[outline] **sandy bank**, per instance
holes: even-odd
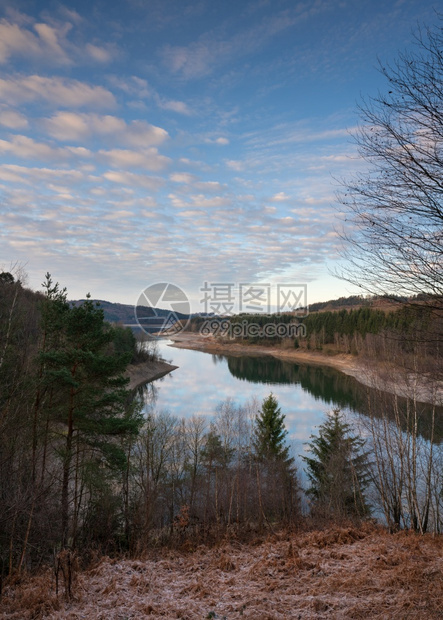
[[[340,354],[333,356],[325,355],[321,353],[296,349],[283,349],[279,347],[272,347],[256,345],[249,345],[237,343],[227,343],[218,341],[212,337],[207,337],[191,333],[181,333],[170,337],[173,342],[172,346],[180,348],[192,349],[215,354],[235,356],[262,356],[266,355],[290,361],[308,364],[310,365],[315,364],[334,367],[344,373],[353,376],[362,375],[368,372],[367,365],[357,358],[351,355]]]
[[[144,384],[159,378],[178,368],[178,367],[163,361],[157,361],[153,362],[149,362],[135,365],[129,365],[127,370],[126,375],[130,380],[128,388],[132,390]]]
[[[172,346],[179,348],[192,349],[214,354],[237,356],[261,356],[268,355],[282,360],[309,365],[318,365],[332,367],[345,374],[354,377],[357,381],[366,386],[403,396],[407,396],[421,402],[443,405],[443,384],[428,381],[425,376],[412,373],[406,373],[401,369],[386,363],[373,362],[351,355],[344,354],[326,355],[322,353],[297,349],[285,349],[278,347],[272,347],[221,342],[210,336],[207,337],[187,332],[171,336]]]

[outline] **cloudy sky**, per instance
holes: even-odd
[[[361,96],[375,94],[386,86],[377,69],[377,57],[391,62],[399,51],[411,46],[416,23],[437,23],[435,0],[98,0],[67,2],[0,0],[0,269],[22,264],[28,275],[28,285],[37,290],[47,270],[66,288],[71,299],[84,297],[88,291],[95,298],[134,304],[141,290],[155,282],[172,282],[187,292],[194,311],[200,311],[203,283],[308,283],[308,302],[329,299],[353,291],[348,285],[330,275],[339,257],[337,180],[361,168],[350,137],[358,122],[357,103]]]

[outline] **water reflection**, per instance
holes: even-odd
[[[244,356],[244,357],[226,357],[229,370],[233,376],[241,380],[253,383],[284,384],[300,385],[302,389],[312,395],[315,399],[328,404],[333,408],[347,409],[367,415],[369,411],[378,418],[384,415],[393,420],[398,416],[405,421],[405,431],[408,417],[408,407],[412,406],[404,398],[396,397],[391,394],[382,394],[378,391],[363,385],[353,378],[329,367],[298,364],[270,357],[262,357]],[[437,444],[443,439],[443,408],[436,408],[424,403],[415,403],[414,407],[417,414],[417,432],[426,439],[431,440],[431,427],[434,422],[434,430],[433,439]]]
[[[353,378],[328,367],[298,364],[268,356],[246,356],[232,357],[170,347],[162,341],[159,346],[161,355],[179,368],[170,374],[150,384],[145,400],[159,411],[167,411],[178,417],[188,417],[195,415],[213,416],[218,403],[230,398],[241,406],[253,398],[260,402],[272,391],[279,401],[290,436],[296,445],[296,454],[304,451],[304,444],[316,430],[317,426],[323,422],[326,412],[334,408],[340,408],[354,419],[367,412],[369,406],[375,415],[391,414],[392,402],[389,397],[380,400],[378,393],[362,385]],[[420,431],[423,437],[429,439],[428,425],[432,415],[431,407],[420,406]],[[440,441],[442,434],[440,427],[434,440]],[[443,415],[440,410],[435,418],[443,421]],[[400,407],[406,408],[406,403],[397,398]]]
[[[226,357],[229,370],[233,376],[241,380],[253,383],[274,384],[288,384],[299,385],[316,399],[336,407],[357,410],[363,406],[365,392],[361,385],[354,379],[332,368],[320,366],[310,366],[286,361],[270,357],[246,357]]]

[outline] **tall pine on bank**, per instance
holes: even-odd
[[[45,399],[45,410],[49,412],[52,431],[52,445],[60,460],[60,542],[62,546],[75,544],[81,523],[97,505],[97,495],[112,491],[112,479],[120,473],[125,466],[126,459],[121,440],[126,436],[137,433],[140,425],[140,419],[134,408],[129,406],[129,394],[126,388],[127,380],[123,375],[129,360],[129,354],[117,354],[113,345],[114,332],[111,326],[104,321],[103,311],[88,297],[81,305],[72,307],[66,300],[65,292],[53,286],[48,273],[45,287],[46,293],[44,314],[48,317],[46,338],[40,354],[41,372],[41,392],[51,397]]]
[[[287,431],[284,424],[285,415],[283,415],[276,399],[272,393],[263,401],[262,406],[255,419],[253,435],[253,454],[256,466],[258,499],[262,516],[268,523],[273,519],[292,521],[298,514],[298,501],[296,471],[294,465],[294,458],[289,455],[290,446],[286,443]]]
[[[344,421],[343,416],[339,409],[334,409],[327,419],[319,428],[318,436],[312,436],[309,445],[310,456],[302,456],[307,465],[307,473],[310,483],[310,487],[307,492],[313,503],[313,512],[339,518],[368,516],[370,512],[365,496],[365,490],[368,484],[369,474],[368,454],[362,451],[365,443],[359,436],[352,435],[350,425]]]
[[[270,460],[279,461],[285,463],[289,466],[293,463],[294,459],[289,457],[289,447],[286,442],[287,431],[284,424],[285,417],[282,413],[277,401],[272,392],[268,397],[264,399],[261,410],[256,417],[255,422],[253,445],[256,457],[260,460]]]

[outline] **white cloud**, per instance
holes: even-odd
[[[78,147],[68,146],[64,149],[67,151],[78,157],[84,158],[88,158],[92,157],[93,153],[88,149],[84,147]]]
[[[173,207],[178,208],[184,208],[190,206],[184,200],[176,195],[171,193],[171,194],[167,195],[170,200]]]
[[[216,196],[209,198],[201,194],[191,196],[192,202],[193,200],[194,205],[203,208],[214,208],[226,206],[230,205],[230,201],[228,198],[220,196]]]
[[[344,163],[346,164],[350,162],[350,160],[355,160],[355,156],[353,157],[347,154],[343,154],[345,155],[333,155],[325,156],[318,158],[322,161],[332,162],[337,163]]]
[[[56,169],[37,167],[28,167],[10,164],[5,164],[0,166],[0,170],[7,171],[20,175],[29,176],[35,179],[43,181],[57,179],[64,179],[60,182],[66,183],[68,179],[74,183],[78,183],[83,178],[83,174],[76,169]]]
[[[195,187],[201,190],[213,192],[214,191],[219,191],[222,189],[222,185],[220,182],[216,181],[203,181],[195,183]]]
[[[81,24],[83,21],[83,19],[75,9],[69,9],[65,6],[61,5],[58,8],[58,9],[61,15],[69,21],[69,23]]]
[[[59,112],[53,117],[45,121],[45,124],[49,135],[59,140],[64,140],[75,141],[89,137],[90,129],[87,123],[82,115],[71,112]]]
[[[12,136],[12,141],[0,140],[0,153],[6,153],[16,157],[27,159],[40,159],[58,161],[61,159],[66,159],[67,154],[63,149],[57,148],[52,148],[49,144],[35,142],[34,140],[26,136],[20,135]]]
[[[45,56],[51,59],[57,64],[63,64],[67,62],[66,55],[60,47],[57,40],[57,34],[51,27],[44,24],[36,24],[35,29],[39,37],[28,30],[3,18],[0,22],[0,63],[6,63],[11,56],[17,55],[32,58]],[[60,55],[53,53],[56,48]]]
[[[64,31],[59,31],[45,23],[39,23],[34,25],[34,29],[38,33],[40,40],[45,48],[44,53],[54,58],[56,58],[58,63],[65,64],[69,64],[70,61],[65,52],[60,44],[59,39],[64,38],[65,33],[70,29],[70,25],[64,28]]]
[[[114,87],[119,89],[131,96],[139,100],[148,99],[152,99],[160,109],[167,110],[187,116],[192,116],[193,112],[184,101],[168,99],[159,95],[148,83],[145,79],[135,76],[125,79],[115,76],[109,76],[109,81]],[[143,101],[133,101],[127,103],[133,107],[140,107],[144,105]]]
[[[210,72],[209,66],[213,58],[213,54],[209,54],[208,47],[202,44],[194,44],[188,48],[168,45],[164,47],[161,53],[165,65],[170,69],[172,73],[177,73],[181,72],[185,77],[202,77]]]
[[[332,194],[326,194],[315,197],[311,196],[307,196],[301,199],[301,202],[308,205],[313,206],[323,205],[328,208],[334,203],[335,196]],[[308,212],[312,218],[312,211],[310,208]],[[293,212],[298,212],[298,210],[294,208]]]
[[[127,218],[131,218],[135,215],[132,211],[126,210],[120,210],[110,213],[106,214],[104,217],[105,220],[126,220]]]
[[[208,144],[218,144],[216,145],[224,146],[229,144],[229,140],[227,138],[223,137],[211,138],[209,137],[204,140]]]
[[[129,288],[139,276],[146,277],[146,266],[163,277],[201,277],[201,269],[220,278],[233,276],[245,282],[267,271],[274,274],[293,265],[317,262],[331,246],[324,239],[332,220],[325,215],[326,173],[305,173],[309,162],[323,168],[344,165],[337,152],[321,145],[320,140],[337,141],[341,136],[333,131],[341,122],[294,121],[294,114],[284,95],[284,79],[293,86],[292,73],[275,72],[275,83],[268,79],[271,64],[285,61],[281,54],[260,55],[259,64],[239,62],[189,90],[180,77],[201,75],[262,45],[250,21],[231,23],[227,15],[222,31],[235,33],[223,42],[216,27],[209,37],[188,48],[171,48],[178,78],[170,80],[152,56],[160,39],[176,44],[167,28],[146,43],[146,57],[130,55],[139,52],[139,39],[126,40],[132,21],[117,24],[109,19],[99,25],[96,9],[82,17],[61,7],[41,13],[37,25],[34,18],[8,19],[17,26],[0,39],[0,62],[6,58],[12,63],[0,81],[0,123],[4,128],[0,143],[0,161],[30,163],[36,167],[0,164],[3,211],[18,216],[13,220],[2,212],[0,232],[2,256],[10,256],[9,240],[22,244],[22,256],[43,272],[50,266],[58,271],[71,292],[71,281],[81,281],[82,293],[86,275],[93,294],[97,285],[114,295],[124,295],[120,287]],[[109,41],[119,40],[126,50],[113,69],[126,77],[107,76],[100,66],[115,57],[114,46],[99,42],[102,35]],[[239,100],[234,108],[229,97],[244,75],[252,87],[251,98]],[[281,107],[262,106],[267,87],[281,88]],[[68,66],[69,71],[50,73],[49,57]],[[69,23],[65,27],[46,17],[52,12],[60,16]],[[42,66],[44,71],[21,69],[23,57],[28,66]],[[272,24],[273,32],[285,27],[283,14],[281,22]],[[150,80],[131,75],[139,67]],[[77,72],[74,62],[87,60],[88,64]],[[305,141],[318,148],[315,153],[303,147]],[[267,79],[255,80],[259,74]]]
[[[202,213],[201,211],[197,210],[193,209],[195,210],[187,210],[179,212],[178,215],[181,217],[190,218],[201,217]]]
[[[68,194],[70,193],[70,189],[65,186],[58,185],[53,183],[48,183],[47,187],[53,191],[59,194]]]
[[[158,105],[161,109],[168,110],[184,115],[189,116],[193,114],[193,113],[186,103],[182,102],[183,101],[165,100],[158,97]]]
[[[253,132],[247,136],[247,141],[250,146],[257,148],[281,147],[284,145],[289,145],[294,144],[298,145],[319,142],[335,141],[336,140],[349,139],[350,133],[352,129],[342,127],[335,129],[328,128],[322,129],[307,124],[306,120],[293,123],[286,123],[280,124],[274,127],[270,127],[267,131]],[[333,124],[337,122],[333,117],[323,120],[324,124]]]
[[[64,10],[65,21],[61,22],[51,19],[51,24],[44,22],[37,22],[32,18],[14,11],[9,11],[9,20],[3,18],[0,22],[0,63],[7,63],[14,55],[34,60],[42,60],[53,65],[71,65],[78,60],[90,62],[92,60],[101,63],[109,62],[114,54],[111,47],[106,47],[90,43],[78,45],[68,40],[67,36],[73,29],[73,24],[79,25],[82,21],[81,17],[74,11]]]
[[[290,195],[289,197],[285,192],[278,192],[269,199],[273,202],[284,202],[290,199]]]
[[[105,63],[109,62],[112,58],[112,54],[108,48],[101,47],[88,43],[85,48],[88,55],[96,61],[101,63]]]
[[[168,132],[162,128],[148,124],[144,121],[135,120],[130,123],[124,133],[124,142],[130,146],[137,147],[144,147],[162,144],[168,137]]]
[[[193,183],[196,179],[197,178],[193,175],[189,173],[174,173],[169,176],[172,182],[184,184],[189,184]]]
[[[130,95],[142,99],[151,97],[153,93],[146,80],[137,76],[132,76],[125,79],[115,75],[107,77],[109,81],[114,88],[117,88]]]
[[[103,176],[107,180],[122,186],[139,187],[155,191],[159,189],[164,183],[163,179],[155,177],[123,171],[109,171],[103,174]]]
[[[14,183],[21,184],[24,180],[20,172],[14,169],[16,167],[6,166],[0,166],[0,180],[9,183]]]
[[[28,121],[25,116],[18,112],[14,110],[0,110],[0,124],[11,129],[20,129],[24,128],[28,126]]]
[[[238,172],[244,171],[245,167],[245,166],[244,162],[236,160],[226,160],[226,165],[228,168]]]
[[[56,139],[64,141],[81,141],[89,138],[94,135],[99,135],[112,138],[112,142],[134,147],[146,147],[159,145],[167,139],[168,133],[164,129],[149,124],[144,121],[135,120],[128,124],[123,119],[109,115],[84,114],[67,112],[57,112],[52,118],[45,120],[45,125],[49,134]]]
[[[168,158],[159,154],[157,148],[152,148],[141,151],[135,151],[122,149],[100,150],[99,154],[103,160],[113,167],[118,168],[140,168],[155,171],[160,171],[165,169],[171,161]]]
[[[201,78],[211,73],[219,65],[228,61],[233,58],[239,58],[260,49],[267,41],[306,17],[308,13],[302,3],[296,3],[292,9],[281,11],[276,11],[272,17],[261,22],[256,23],[235,33],[229,39],[224,39],[213,32],[204,34],[199,40],[193,42],[186,46],[165,45],[160,53],[164,64],[172,73],[180,73],[186,78]]]
[[[101,108],[115,107],[115,98],[111,92],[100,86],[91,86],[85,83],[73,79],[54,77],[50,78],[37,75],[30,76],[18,76],[0,79],[0,99],[14,105],[41,100],[47,101],[55,106],[72,107],[78,107],[89,106]]]

